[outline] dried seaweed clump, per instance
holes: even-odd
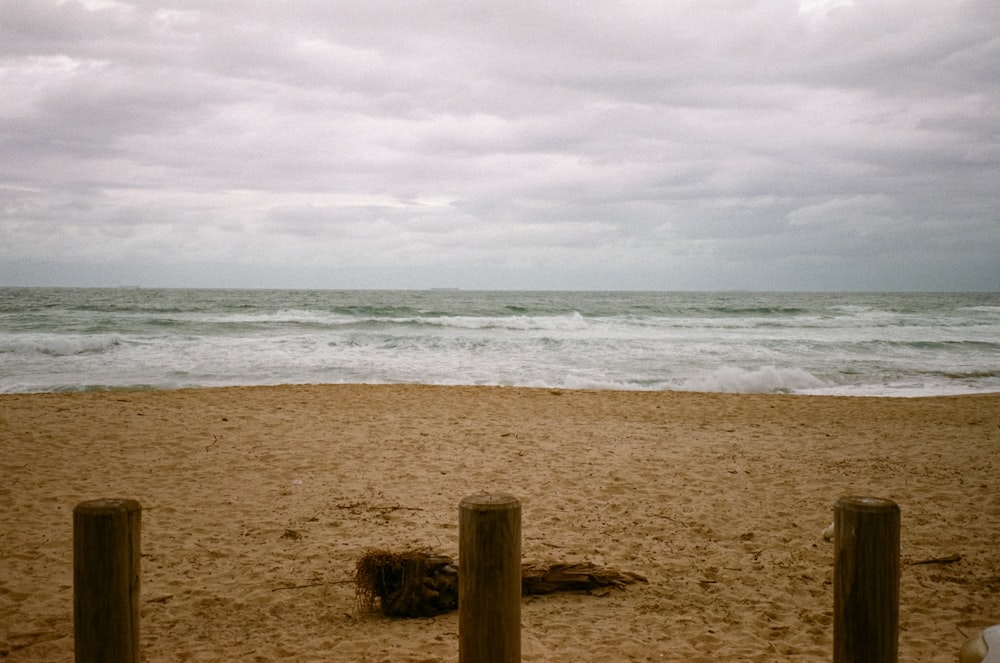
[[[357,561],[355,572],[356,603],[359,610],[369,612],[379,609],[384,615],[406,617],[426,617],[456,610],[458,605],[458,569],[451,558],[425,550],[411,550],[400,552],[377,549],[368,551]]]
[[[381,611],[384,615],[404,617],[427,617],[454,610],[458,608],[458,565],[452,558],[426,550],[412,550],[401,552],[382,550],[368,550],[356,563],[355,577],[357,609],[366,612]],[[521,569],[521,595],[545,594],[556,592],[606,590],[613,587],[621,588],[628,584],[647,581],[640,575],[586,562],[576,563],[557,563],[523,563]]]
[[[621,588],[628,584],[638,582],[646,582],[646,578],[636,573],[624,572],[608,567],[602,567],[588,562],[576,563],[560,563],[524,563],[521,569],[522,595],[543,594],[562,591],[588,591],[609,587]]]

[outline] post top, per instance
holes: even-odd
[[[140,504],[137,500],[125,498],[102,498],[78,503],[74,509],[74,513],[96,513],[121,511],[132,512],[141,510]]]
[[[835,509],[844,509],[853,511],[872,512],[899,512],[899,506],[893,501],[889,499],[865,496],[843,496],[838,499],[835,505]]]
[[[484,494],[469,496],[463,499],[460,504],[460,508],[480,511],[487,510],[502,510],[518,508],[520,504],[519,500],[515,497],[510,495],[497,493],[498,494]]]

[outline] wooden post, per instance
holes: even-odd
[[[139,615],[141,507],[137,501],[129,499],[102,499],[78,503],[73,512],[74,550],[74,619],[76,663],[139,663]]]
[[[497,494],[471,496],[461,500],[459,526],[459,663],[516,663],[520,662],[521,540],[521,506],[517,499],[508,495]]]
[[[886,499],[850,496],[841,498],[835,503],[834,524],[834,663],[896,663],[898,654],[900,515],[898,504]]]

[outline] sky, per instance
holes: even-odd
[[[658,0],[639,2],[330,0],[129,2],[112,0],[2,0],[0,15],[0,286],[98,286],[296,288],[464,288],[471,289],[1000,291],[1000,2],[993,0]]]

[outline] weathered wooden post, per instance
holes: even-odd
[[[834,663],[896,663],[898,654],[900,517],[899,506],[890,500],[878,498],[849,496],[840,498],[835,504],[834,525]]]
[[[521,542],[521,505],[517,499],[508,495],[488,494],[467,497],[460,502],[459,537],[459,663],[520,663]]]
[[[76,663],[139,663],[139,616],[141,507],[137,501],[129,499],[101,499],[79,503],[73,511],[74,553],[74,619]]]

